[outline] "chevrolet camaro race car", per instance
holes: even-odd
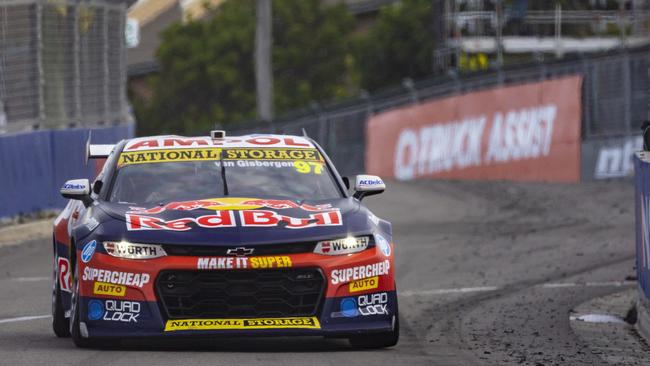
[[[385,184],[378,176],[357,175],[350,195],[350,179],[340,176],[323,150],[309,137],[274,135],[251,135],[226,138],[224,131],[213,131],[210,137],[157,136],[127,140],[114,145],[87,145],[87,159],[107,159],[92,185],[88,179],[69,180],[60,190],[70,201],[54,222],[54,275],[52,296],[53,330],[58,337],[71,336],[77,346],[86,347],[111,338],[197,336],[316,336],[348,338],[353,346],[373,348],[395,346],[399,336],[398,307],[394,275],[394,255],[391,224],[370,212],[360,201],[366,196],[383,192]]]

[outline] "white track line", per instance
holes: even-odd
[[[35,320],[49,318],[52,316],[50,315],[39,315],[37,316],[28,316],[18,317],[14,318],[0,319],[0,324],[17,322]]]
[[[484,292],[498,290],[500,287],[492,286],[486,286],[482,287],[474,287],[456,288],[444,289],[422,290],[408,290],[398,293],[402,296],[416,296],[437,295],[459,293],[463,293]]]
[[[620,287],[636,285],[636,281],[611,281],[607,282],[596,282],[574,283],[548,283],[540,285],[540,287],[545,288],[556,288],[579,287]]]
[[[498,286],[482,286],[480,287],[468,287],[441,289],[419,290],[407,290],[398,292],[400,296],[408,297],[413,296],[428,296],[464,293],[486,292],[498,290],[502,288]],[[607,282],[564,283],[547,283],[535,286],[536,287],[546,289],[582,287],[624,287],[636,285],[636,281],[611,281]]]
[[[614,315],[604,314],[584,314],[582,315],[574,315],[570,316],[570,321],[580,321],[592,323],[609,323],[624,324],[628,324],[624,320],[619,317]]]
[[[46,281],[50,281],[53,279],[50,277],[17,277],[15,278],[10,278],[9,280],[17,282],[35,282]]]

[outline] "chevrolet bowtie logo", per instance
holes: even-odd
[[[240,257],[251,255],[254,251],[254,248],[236,247],[238,248],[231,248],[227,250],[226,254],[235,256]]]

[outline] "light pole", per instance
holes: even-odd
[[[257,0],[256,5],[256,25],[255,48],[255,67],[257,112],[258,118],[264,121],[271,121],[273,117],[273,81],[271,53],[272,49],[272,0]]]

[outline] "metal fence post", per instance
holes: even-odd
[[[103,75],[104,77],[102,93],[103,93],[104,110],[103,123],[108,125],[110,121],[110,104],[109,87],[110,83],[109,70],[109,38],[108,31],[109,29],[108,24],[109,12],[106,4],[101,3],[102,16],[103,18],[102,30],[103,50],[102,54],[103,62]]]
[[[83,122],[81,116],[82,113],[81,108],[81,91],[80,68],[80,54],[81,50],[80,46],[79,23],[79,5],[74,3],[73,8],[73,73],[74,115],[74,119],[77,125],[82,125]]]
[[[42,4],[42,0],[37,0],[35,5],[36,17],[35,31],[36,33],[36,56],[37,62],[38,84],[38,118],[36,122],[32,127],[34,129],[40,128],[45,122],[44,90],[44,78],[43,59],[42,54],[43,50],[42,29],[42,13],[43,9]]]
[[[631,115],[632,97],[631,87],[632,89],[631,74],[630,66],[631,60],[629,54],[625,51],[623,62],[623,73],[622,77],[623,81],[624,105],[624,113],[625,131],[628,135],[631,131],[632,127]]]
[[[583,113],[584,119],[583,123],[584,129],[583,138],[591,137],[592,131],[592,127],[591,98],[594,94],[592,93],[593,89],[593,74],[586,59],[582,58],[581,60],[583,72],[582,98],[583,104]]]
[[[327,112],[323,113],[323,117],[327,126],[327,151],[330,152],[335,152],[336,148],[336,125],[334,120],[333,119],[329,119],[326,113]]]
[[[412,102],[415,104],[419,103],[419,98],[418,93],[411,78],[404,78],[402,82],[402,86],[410,93]]]
[[[5,78],[6,68],[6,52],[4,51],[6,44],[6,35],[7,13],[7,7],[3,5],[0,9],[0,50],[4,50],[0,53],[0,100],[6,99],[7,94]],[[0,112],[0,114],[4,115],[4,108]]]
[[[123,119],[122,123],[128,119],[129,112],[128,111],[128,105],[127,90],[128,86],[127,63],[127,55],[124,31],[126,28],[126,23],[127,9],[126,4],[123,4],[120,9],[120,40],[119,44],[120,50],[120,77],[121,81],[120,86],[120,102],[119,109],[120,119]]]
[[[374,108],[372,100],[368,91],[364,89],[360,91],[360,99],[365,103],[366,107],[366,114],[367,114],[366,118],[369,118],[374,112]]]
[[[322,145],[322,146],[326,146],[327,138],[327,126],[326,121],[323,117],[321,113],[321,105],[316,102],[312,102],[310,106],[313,111],[316,115],[318,122],[318,143]]]

